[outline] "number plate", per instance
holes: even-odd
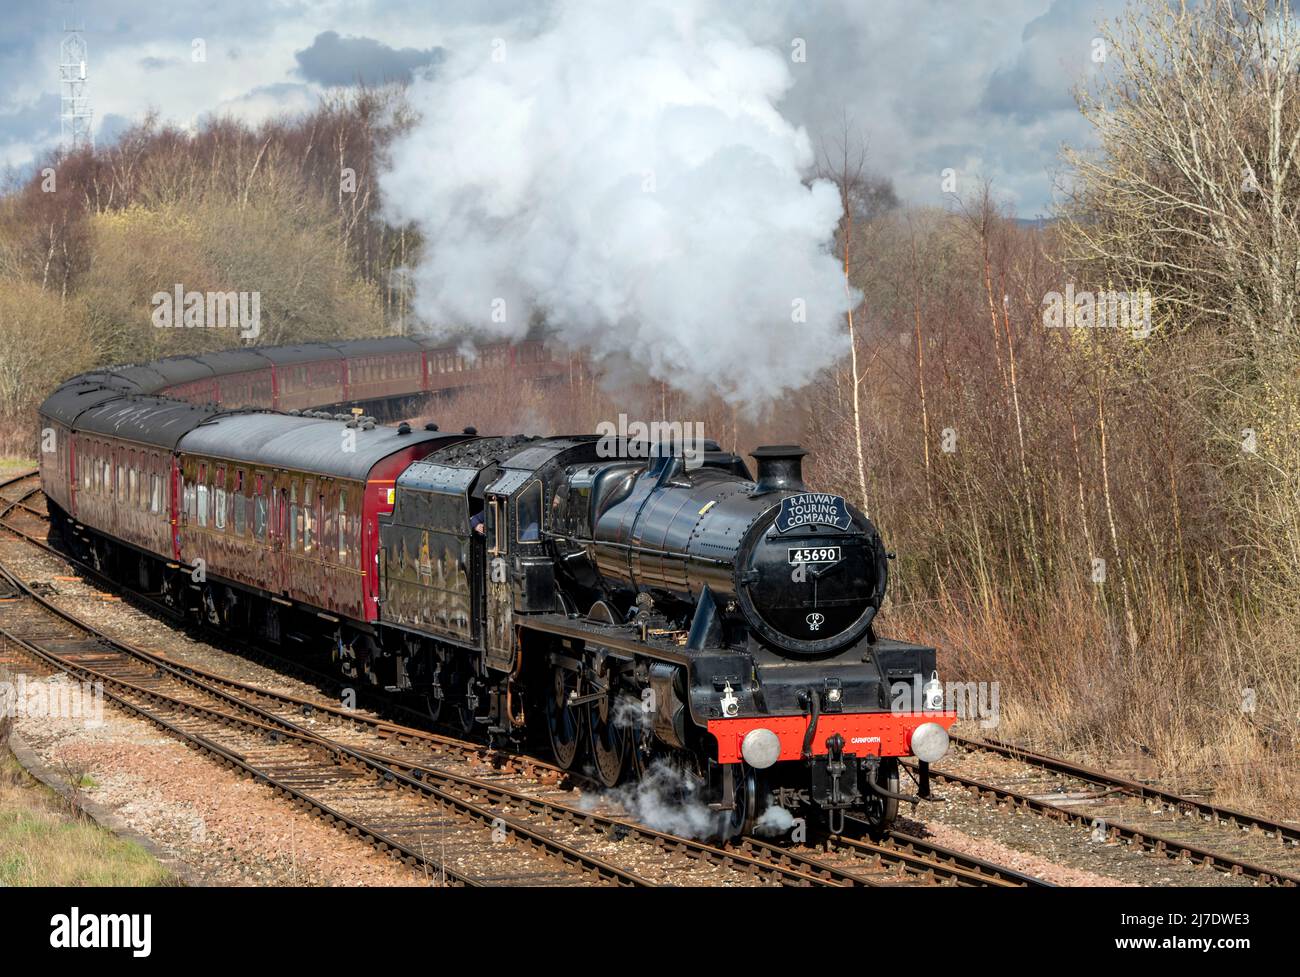
[[[841,558],[841,548],[837,546],[828,546],[824,547],[789,547],[788,552],[788,561],[791,565],[808,564],[837,563]]]

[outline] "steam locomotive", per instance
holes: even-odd
[[[847,813],[883,828],[912,795],[900,791],[898,757],[920,759],[919,795],[927,793],[926,767],[945,753],[954,713],[942,711],[932,648],[877,637],[873,622],[885,594],[888,557],[873,523],[841,497],[803,486],[801,448],[776,445],[755,450],[756,473],[712,442],[654,444],[586,435],[538,438],[382,426],[363,416],[184,403],[98,373],[66,382],[40,409],[50,449],[42,454],[42,477],[54,523],[95,564],[213,623],[278,644],[326,653],[349,678],[418,699],[434,717],[505,740],[543,739],[561,768],[586,771],[609,787],[668,768],[677,784],[709,805],[720,838],[747,833],[767,807],[823,818],[840,831]]]

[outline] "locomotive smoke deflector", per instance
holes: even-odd
[[[802,458],[808,453],[798,445],[772,445],[757,447],[751,455],[757,462],[757,480],[752,494],[756,496],[783,489],[802,491],[806,489],[802,479]]]

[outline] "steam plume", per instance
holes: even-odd
[[[784,119],[775,106],[793,82],[786,49],[756,45],[716,0],[648,0],[631,4],[588,0],[558,3],[539,31],[461,43],[432,78],[417,80],[409,94],[421,120],[396,142],[382,184],[388,219],[417,224],[426,240],[423,258],[411,272],[416,289],[415,312],[427,327],[520,338],[538,310],[563,343],[586,349],[597,363],[646,375],[695,394],[717,393],[736,404],[758,405],[806,383],[847,344],[840,320],[849,302],[840,268],[828,249],[841,209],[835,188],[824,181],[803,182],[814,158],[807,134]]]

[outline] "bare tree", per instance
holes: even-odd
[[[838,190],[843,211],[836,236],[845,278],[845,288],[852,295],[854,283],[862,281],[869,256],[866,249],[855,247],[856,237],[865,223],[882,212],[897,206],[897,198],[889,182],[869,172],[867,165],[868,152],[865,140],[854,136],[847,116],[838,137],[832,144],[822,143],[816,175],[833,183]],[[847,313],[850,353],[851,408],[853,421],[858,489],[864,512],[870,513],[865,458],[862,441],[861,370],[859,361],[858,334],[854,314],[863,305],[860,300],[851,305]]]
[[[1134,8],[1101,31],[1109,61],[1093,89],[1078,92],[1079,106],[1098,134],[1099,149],[1067,153],[1070,170],[1063,216],[1067,263],[1089,288],[1152,292],[1157,312],[1154,345],[1177,349],[1186,396],[1203,429],[1221,506],[1243,558],[1261,560],[1278,571],[1260,576],[1280,583],[1273,598],[1300,611],[1293,571],[1300,554],[1300,322],[1300,25],[1286,0],[1205,0],[1196,4],[1152,4]]]
[[[1129,281],[1157,286],[1162,301],[1186,314],[1183,321],[1243,324],[1253,345],[1295,339],[1300,260],[1300,32],[1289,3],[1278,0],[1206,0],[1197,4],[1153,4],[1131,8],[1119,22],[1101,28],[1110,62],[1096,91],[1079,91],[1080,109],[1098,132],[1100,153],[1069,152],[1073,181],[1066,213],[1074,260],[1100,274],[1119,272]]]

